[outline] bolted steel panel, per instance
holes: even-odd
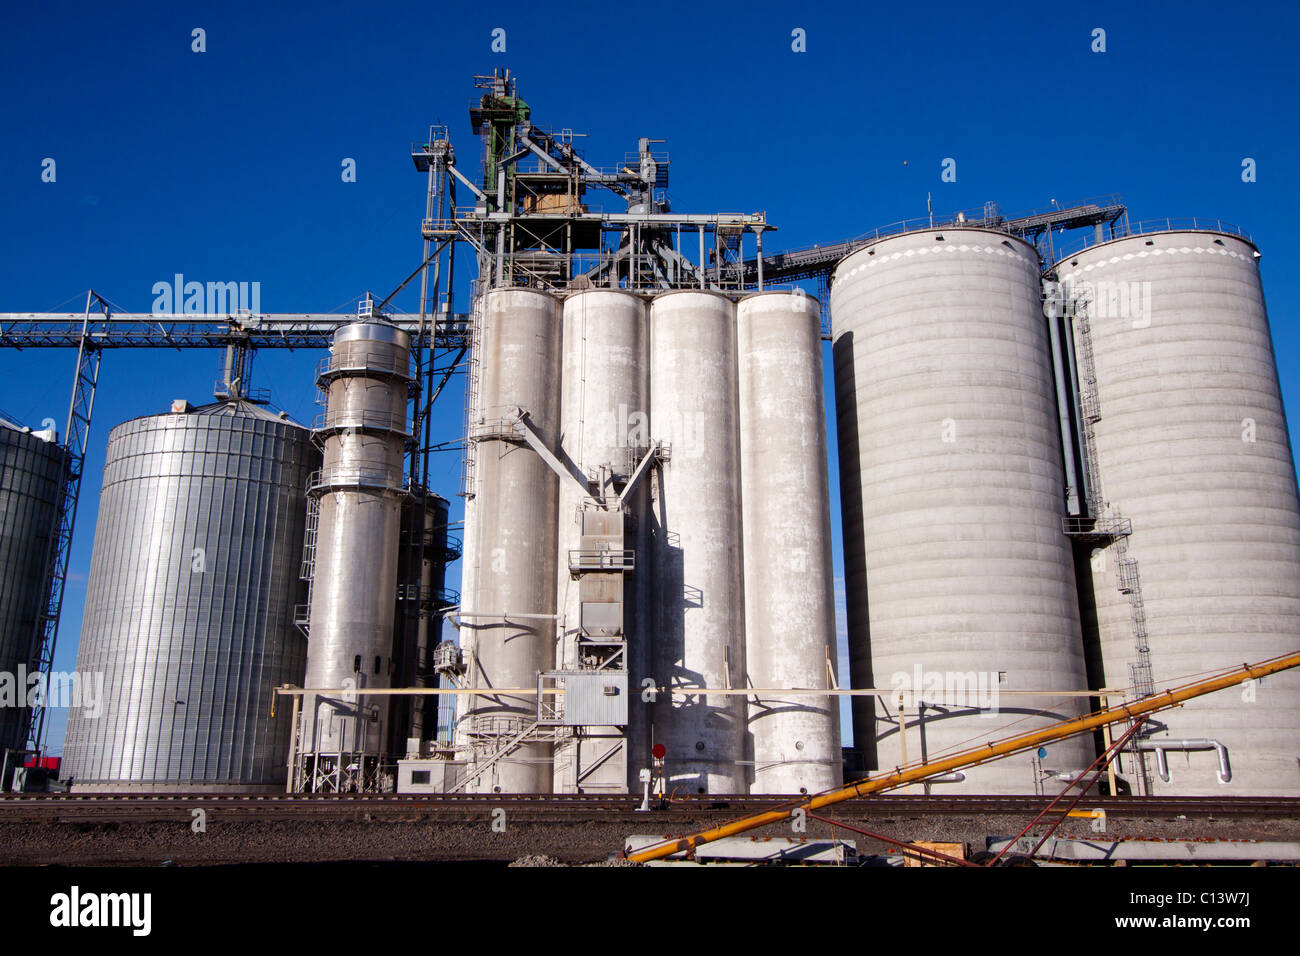
[[[303,680],[305,641],[293,622],[294,605],[306,598],[299,578],[308,476],[320,463],[306,429],[244,402],[222,402],[185,413],[142,417],[121,424],[110,433],[76,670],[105,681],[100,713],[74,708],[69,715],[64,764],[77,789],[172,790],[283,785],[289,733],[289,709],[280,706],[271,718],[272,687]]]
[[[629,713],[628,690],[628,677],[626,673],[591,671],[587,672],[568,672],[563,674],[565,694],[564,699],[564,724],[571,726],[618,726],[627,724]]]
[[[63,448],[56,442],[0,421],[0,671],[16,676],[20,666],[34,673],[38,664],[37,618],[47,597],[45,577],[48,549],[59,507],[60,473],[66,459]],[[0,706],[0,749],[24,747],[31,713],[28,707]],[[25,683],[18,691],[26,692]]]

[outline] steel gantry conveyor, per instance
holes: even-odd
[[[339,327],[357,320],[352,314],[292,313],[211,315],[207,314],[93,313],[87,325],[85,313],[31,312],[0,312],[0,347],[20,348],[80,348],[84,335],[95,348],[225,348],[231,346],[251,348],[324,349],[330,346],[333,334]],[[459,349],[469,344],[469,315],[440,313],[431,336],[433,348]],[[430,316],[426,316],[423,336],[419,316],[386,314],[385,320],[406,332],[426,348],[430,346],[428,331]]]

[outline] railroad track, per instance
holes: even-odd
[[[214,794],[50,794],[0,795],[0,823],[35,822],[116,822],[187,819],[199,807],[214,819],[237,820],[319,819],[344,821],[477,820],[500,808],[516,819],[568,821],[625,819],[660,825],[668,821],[727,819],[795,803],[792,797],[720,796],[682,798],[649,813],[637,813],[641,798],[631,795],[578,794],[304,795],[234,793]],[[861,798],[821,811],[832,818],[851,820],[938,816],[1031,815],[1042,809],[1050,799],[1042,796],[994,796],[928,797],[916,795],[886,795]],[[1136,798],[1087,798],[1080,807],[1104,809],[1108,816],[1142,818],[1236,818],[1267,817],[1300,818],[1300,799],[1263,797],[1220,798],[1166,797]]]

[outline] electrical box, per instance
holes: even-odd
[[[406,759],[398,761],[397,793],[446,793],[465,773],[465,762],[439,759]]]
[[[563,724],[569,726],[620,726],[628,724],[628,676],[627,671],[568,671],[557,674],[564,682]]]

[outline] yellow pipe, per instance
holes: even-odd
[[[628,854],[626,859],[636,862],[646,862],[690,850],[700,845],[787,819],[798,809],[813,810],[868,794],[883,791],[939,774],[985,762],[1111,724],[1172,707],[1194,698],[1300,665],[1300,651],[1230,671],[1121,706],[1102,710],[1051,728],[1017,735],[929,763],[899,769],[877,778],[859,781],[841,788],[811,797],[788,809],[759,813],[686,837],[669,841]]]

